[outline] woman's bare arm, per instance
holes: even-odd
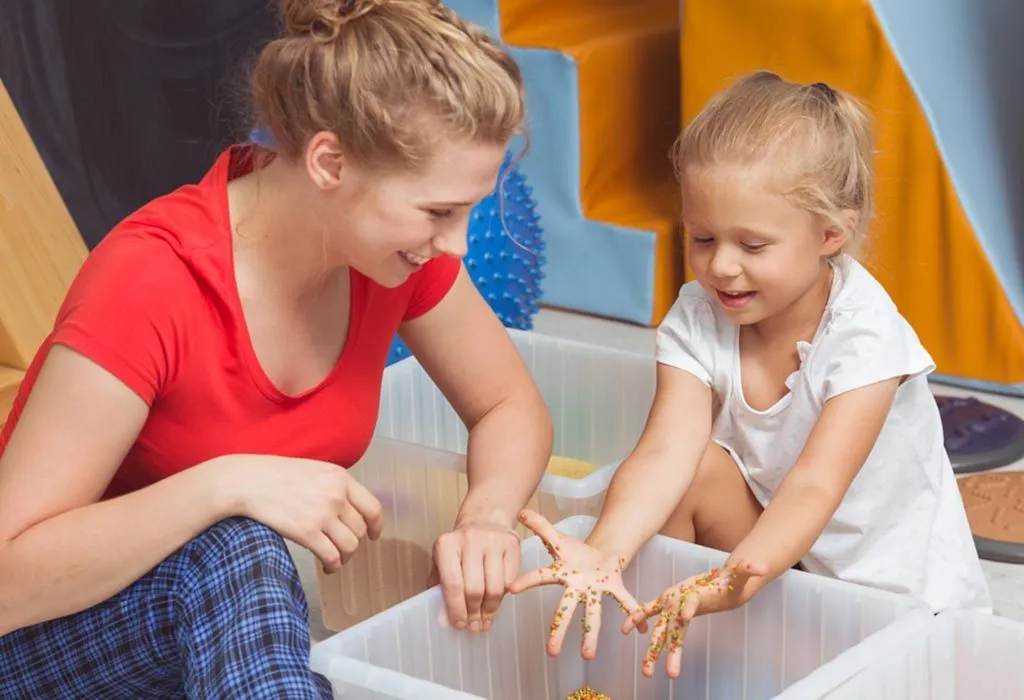
[[[71,349],[57,344],[49,353],[0,462],[0,634],[86,609],[124,589],[227,512],[228,504],[220,503],[212,490],[199,487],[204,471],[192,469],[126,496],[103,502],[98,501],[147,419],[148,408],[144,401],[110,373]]]

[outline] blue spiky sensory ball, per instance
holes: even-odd
[[[533,329],[533,316],[538,312],[544,261],[542,231],[531,188],[526,184],[525,177],[506,155],[495,191],[476,206],[471,213],[468,231],[468,252],[463,262],[476,287],[505,327],[523,330]],[[389,353],[387,365],[408,357],[411,353],[401,340],[396,336]]]

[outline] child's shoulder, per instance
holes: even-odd
[[[841,284],[834,297],[829,304],[829,311],[834,315],[866,321],[880,317],[902,317],[895,303],[882,284],[857,260],[846,257],[837,262],[837,274],[841,275]]]
[[[682,285],[675,301],[661,324],[682,325],[688,327],[698,326],[708,331],[717,326],[716,307],[707,291],[696,281],[691,281]]]
[[[847,257],[837,267],[840,283],[828,305],[824,326],[812,353],[812,374],[818,377],[826,387],[825,395],[833,395],[842,391],[898,376],[911,377],[925,375],[934,369],[933,361],[910,324],[902,315],[882,285],[859,263]]]

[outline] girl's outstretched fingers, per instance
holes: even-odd
[[[601,592],[592,589],[583,593],[585,605],[583,623],[583,629],[581,651],[581,656],[586,660],[593,660],[597,655],[598,639],[601,625],[602,597]]]
[[[669,634],[669,649],[666,658],[666,672],[669,678],[674,680],[680,677],[682,669],[683,651],[685,639],[690,620],[679,621],[678,628]]]
[[[669,629],[669,616],[665,614],[661,614],[656,622],[649,642],[648,649],[642,664],[642,671],[643,675],[649,678],[653,677],[655,667],[657,660],[661,653],[668,635]]]
[[[568,588],[564,593],[555,612],[551,623],[547,648],[548,655],[556,656],[560,654],[568,627],[579,602],[579,597],[576,591]]]
[[[534,569],[514,579],[508,587],[508,591],[513,594],[517,594],[538,586],[549,585],[561,583],[553,566],[549,565]]]
[[[621,630],[623,634],[627,634],[635,628],[642,633],[646,633],[647,629],[647,620],[652,617],[661,613],[663,608],[661,597],[642,605],[637,605],[633,612],[627,616],[623,623]]]
[[[548,549],[554,559],[559,559],[559,552],[562,535],[548,520],[538,513],[528,509],[525,509],[520,512],[517,520],[539,537]]]

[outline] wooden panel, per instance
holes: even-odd
[[[0,364],[24,370],[53,324],[53,320],[70,284],[87,254],[87,249],[61,197],[20,118],[6,89],[0,80]]]
[[[0,366],[0,428],[2,428],[7,418],[15,398],[21,381],[24,376],[22,372],[9,367]]]

